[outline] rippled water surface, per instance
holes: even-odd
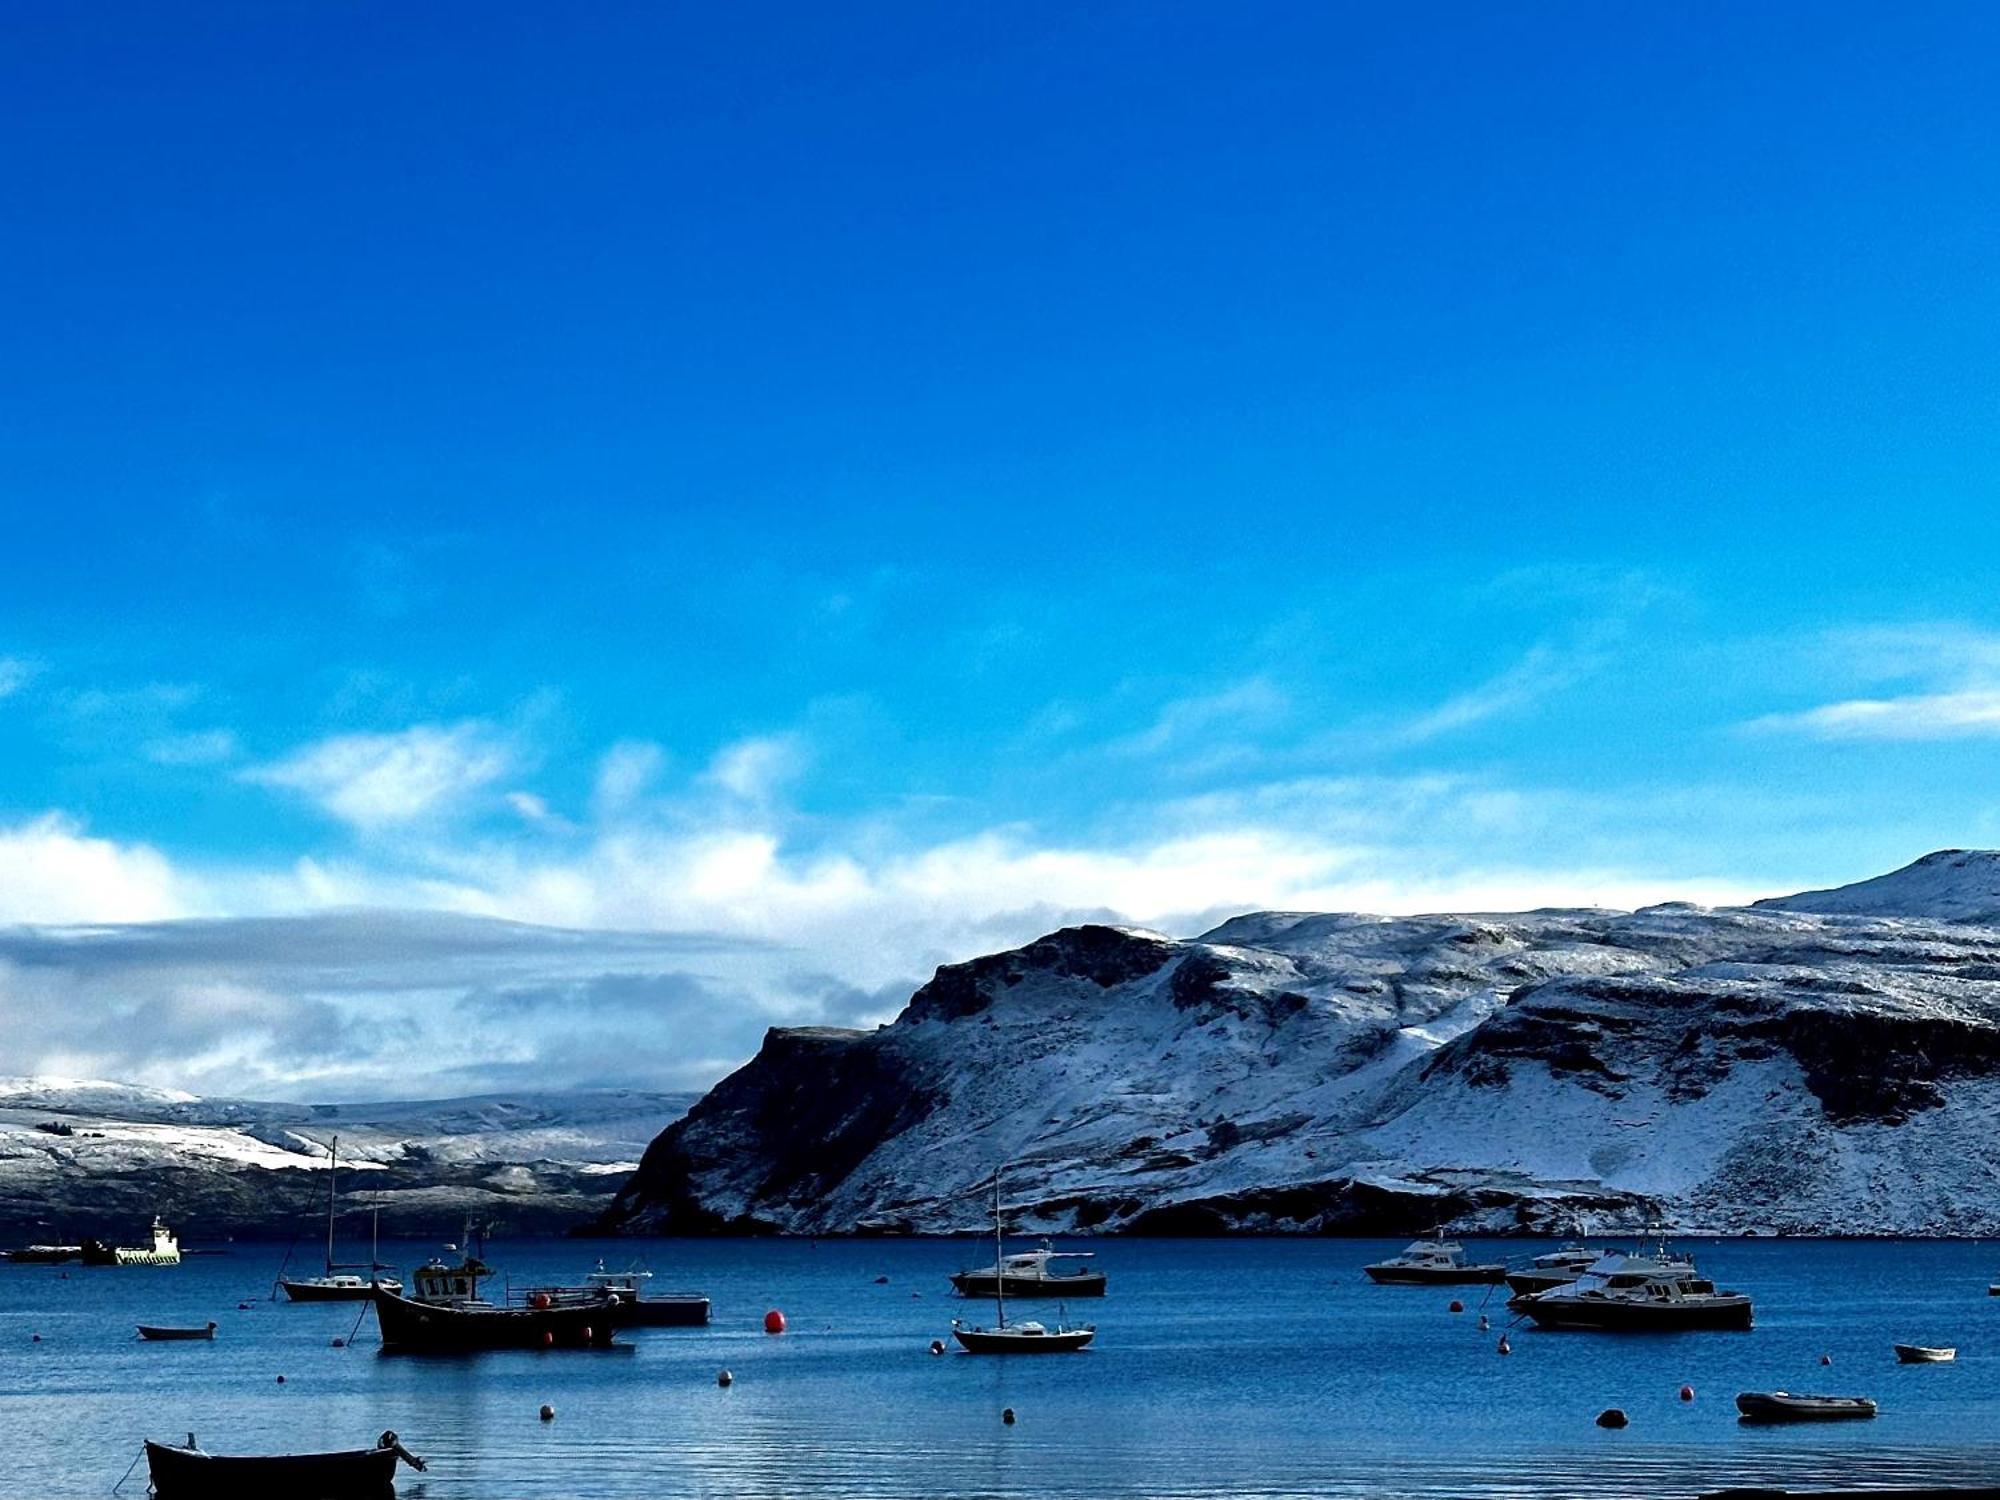
[[[1111,1295],[1070,1309],[1099,1324],[1098,1345],[1083,1355],[1017,1359],[928,1354],[955,1314],[990,1310],[952,1297],[945,1276],[974,1253],[949,1242],[631,1242],[609,1247],[655,1268],[657,1286],[699,1288],[715,1299],[711,1328],[634,1331],[619,1350],[427,1357],[379,1354],[371,1312],[266,1300],[278,1253],[252,1245],[169,1270],[0,1269],[0,1496],[106,1496],[149,1435],[233,1452],[358,1446],[392,1426],[433,1468],[400,1484],[405,1500],[699,1496],[1688,1496],[1723,1483],[2000,1482],[2000,1299],[1985,1295],[2000,1252],[1981,1244],[1735,1241],[1696,1245],[1704,1270],[1757,1298],[1755,1331],[1650,1337],[1512,1331],[1510,1356],[1494,1349],[1507,1318],[1495,1295],[1490,1333],[1476,1327],[1483,1289],[1374,1288],[1358,1268],[1395,1245],[1364,1241],[1100,1241]],[[1872,1394],[1883,1408],[1873,1423],[1769,1429],[1739,1428],[1732,1396],[1746,1388]],[[542,1241],[493,1244],[489,1257],[519,1284],[578,1278],[605,1245]],[[222,1326],[214,1344],[142,1344],[134,1325],[213,1319]],[[1955,1365],[1898,1367],[1893,1341],[1957,1344]],[[1622,1433],[1595,1428],[1594,1414],[1615,1404],[1631,1415]],[[760,1321],[768,1307],[785,1310],[791,1331],[766,1337]],[[1514,1260],[1545,1247],[1513,1240],[1485,1248]],[[143,1494],[143,1466],[119,1493]]]

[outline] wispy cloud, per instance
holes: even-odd
[[[1165,703],[1147,729],[1111,742],[1110,751],[1120,755],[1149,756],[1186,751],[1197,745],[1212,752],[1214,740],[1267,729],[1285,715],[1290,705],[1287,695],[1268,678],[1260,675],[1237,682],[1213,692],[1185,696]]]
[[[22,657],[0,655],[0,700],[13,695],[26,686],[39,670],[38,665]]]
[[[507,773],[516,761],[511,748],[489,723],[468,720],[455,725],[419,725],[394,733],[341,734],[303,747],[278,761],[244,771],[243,779],[300,793],[337,818],[361,830],[376,830],[426,819],[453,808]]]
[[[157,764],[175,767],[198,767],[219,765],[235,759],[241,750],[234,731],[219,728],[164,735],[147,742],[141,749],[145,758]]]
[[[1832,633],[1819,644],[1818,655],[1848,679],[1910,683],[1912,691],[1838,699],[1802,710],[1763,715],[1744,726],[1755,732],[1792,733],[1830,741],[1927,741],[2000,736],[2000,635],[1951,622],[1856,629]]]
[[[1751,722],[1752,729],[1802,733],[1825,740],[1890,740],[1913,741],[2000,736],[2000,687],[1878,698],[1857,698],[1830,703],[1797,713],[1764,716]]]
[[[1564,650],[1545,643],[1535,645],[1510,667],[1397,727],[1390,737],[1400,743],[1417,744],[1509,714],[1522,711],[1578,682],[1600,663],[1596,652],[1580,649]]]

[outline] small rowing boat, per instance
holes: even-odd
[[[1899,1343],[1893,1346],[1898,1362],[1909,1364],[1953,1362],[1956,1355],[1956,1347],[1938,1346],[1920,1346]]]
[[[193,1327],[137,1324],[140,1339],[150,1341],[178,1341],[213,1340],[218,1325],[211,1320],[204,1325]]]
[[[1736,1399],[1741,1421],[1748,1423],[1777,1423],[1838,1420],[1869,1419],[1877,1416],[1877,1404],[1871,1398],[1777,1392],[1742,1392]]]
[[[399,1460],[422,1472],[425,1462],[403,1448],[394,1431],[384,1432],[372,1449],[270,1456],[233,1456],[210,1454],[199,1448],[191,1432],[184,1448],[147,1441],[145,1447],[155,1500],[272,1500],[276,1497],[310,1497],[314,1500],[393,1500],[395,1468]]]

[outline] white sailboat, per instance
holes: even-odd
[[[1076,1352],[1086,1348],[1095,1337],[1094,1325],[1067,1326],[1059,1319],[1053,1329],[1038,1321],[1007,1322],[1005,1305],[1006,1293],[1004,1283],[996,1286],[996,1319],[993,1328],[979,1328],[954,1319],[953,1336],[968,1353],[1014,1354]],[[995,1169],[993,1208],[997,1265],[1005,1265],[999,1170]]]
[[[335,1260],[335,1221],[337,1193],[338,1136],[330,1142],[326,1251],[324,1275],[293,1278],[280,1277],[279,1284],[291,1301],[361,1301],[370,1299],[376,1285],[400,1293],[403,1284],[393,1279],[381,1278],[375,1274],[384,1268],[379,1259],[379,1208],[375,1214],[375,1227],[368,1268],[370,1275],[364,1278]]]

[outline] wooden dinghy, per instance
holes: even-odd
[[[399,1460],[422,1472],[425,1462],[404,1449],[393,1430],[383,1433],[373,1448],[321,1453],[260,1456],[215,1455],[201,1450],[190,1432],[186,1446],[178,1447],[147,1441],[145,1447],[155,1500],[319,1500],[394,1500],[394,1474]]]
[[[1899,1362],[1909,1364],[1953,1362],[1956,1355],[1956,1347],[1936,1346],[1920,1346],[1899,1343],[1893,1346]]]
[[[1753,1423],[1776,1423],[1870,1419],[1877,1415],[1877,1403],[1870,1398],[1862,1397],[1799,1394],[1777,1391],[1740,1393],[1736,1399],[1741,1421]]]
[[[211,1320],[204,1325],[193,1327],[137,1324],[140,1339],[150,1341],[180,1341],[213,1340],[218,1325]]]

